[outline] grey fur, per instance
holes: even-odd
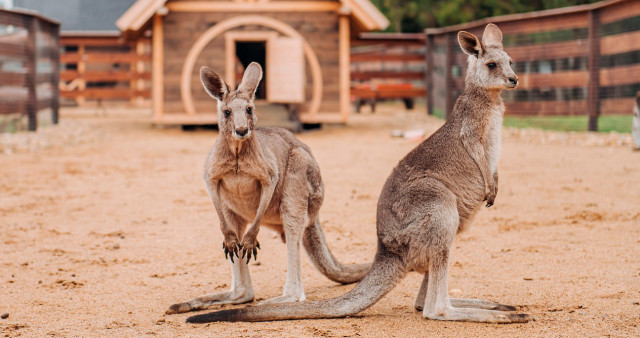
[[[380,195],[377,210],[378,250],[371,270],[353,290],[342,296],[332,299],[293,304],[276,304],[215,312],[188,318],[187,322],[238,321],[254,321],[342,317],[355,314],[369,307],[391,290],[408,271],[415,270],[425,276],[413,306],[427,319],[503,323],[526,322],[530,320],[530,315],[504,311],[516,309],[510,306],[474,299],[449,299],[447,282],[449,255],[454,236],[468,225],[485,200],[487,207],[493,205],[497,192],[497,163],[500,146],[500,132],[504,107],[500,94],[504,88],[514,88],[517,84],[517,78],[510,66],[510,58],[502,48],[502,35],[497,26],[490,24],[485,29],[482,42],[470,33],[459,32],[459,42],[464,51],[469,54],[465,89],[457,101],[450,119],[436,132],[402,159],[387,180]]]
[[[231,290],[197,297],[171,306],[166,313],[171,314],[203,309],[215,304],[229,303],[236,304],[253,301],[254,294],[247,265],[251,257],[255,257],[260,247],[257,238],[260,226],[266,226],[278,232],[287,245],[287,277],[282,296],[270,299],[263,303],[275,303],[291,301],[301,301],[305,300],[300,267],[300,243],[302,242],[313,264],[331,280],[342,283],[352,283],[361,280],[370,268],[370,264],[345,265],[338,262],[328,249],[320,223],[318,213],[324,197],[324,189],[319,167],[312,155],[310,148],[295,138],[292,133],[280,128],[256,128],[257,119],[253,102],[256,89],[262,77],[262,71],[258,63],[250,63],[237,90],[233,92],[218,74],[204,66],[201,70],[201,80],[207,92],[218,101],[219,126],[220,134],[205,163],[203,176],[208,191],[219,217],[221,230],[224,236],[223,249],[232,262],[232,281]]]

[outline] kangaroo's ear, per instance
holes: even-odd
[[[458,34],[458,42],[464,53],[478,57],[480,57],[483,53],[483,49],[481,43],[476,36],[468,32],[464,31],[460,31]]]
[[[636,103],[639,108],[640,108],[640,91],[638,91],[636,95]]]
[[[262,78],[262,69],[260,65],[255,62],[251,62],[247,67],[245,71],[241,82],[237,90],[241,92],[247,93],[253,99],[255,95],[256,90]]]
[[[498,26],[490,22],[485,28],[482,38],[482,44],[486,47],[495,47],[503,49],[502,39],[503,39],[502,33]]]
[[[200,78],[204,88],[210,96],[218,100],[218,101],[222,101],[229,92],[229,87],[224,81],[221,76],[211,69],[203,65],[200,70]]]

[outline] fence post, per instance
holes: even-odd
[[[34,17],[30,17],[28,20],[28,34],[26,48],[26,67],[27,71],[26,76],[26,82],[28,94],[26,102],[26,110],[28,118],[28,131],[35,131],[37,128],[37,103],[36,80],[36,62],[37,58],[36,39],[36,33],[38,29],[38,20]]]
[[[434,98],[433,91],[433,70],[434,40],[434,36],[430,34],[426,34],[426,45],[425,58],[426,64],[425,79],[425,83],[427,106],[427,113],[431,116],[433,113],[433,109],[434,105],[433,102]]]
[[[58,124],[59,120],[60,92],[59,86],[60,78],[60,25],[50,25],[49,35],[53,40],[53,46],[50,52],[51,52],[50,58],[52,63],[52,72],[51,77],[52,95],[51,105],[52,115],[52,124]]]
[[[588,116],[588,131],[598,131],[598,118],[600,114],[600,97],[599,99],[600,73],[599,61],[600,53],[600,29],[599,10],[596,9],[589,11],[589,24],[588,33],[589,49],[588,60],[589,76],[587,102]]]
[[[456,41],[457,34],[453,33],[446,33],[446,46],[445,69],[445,108],[444,115],[447,120],[453,110],[454,100],[454,86],[452,72],[452,67],[454,63],[455,52],[454,51],[454,41]]]

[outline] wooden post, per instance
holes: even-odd
[[[136,53],[138,57],[138,61],[136,63],[136,74],[134,83],[135,99],[132,103],[137,106],[141,105],[145,97],[139,96],[140,91],[141,91],[145,88],[144,81],[142,75],[145,71],[145,62],[141,60],[145,53],[147,46],[143,38],[138,38],[136,45]]]
[[[152,98],[154,119],[157,123],[161,120],[163,112],[164,94],[163,71],[164,73],[163,43],[164,45],[163,30],[163,18],[161,15],[155,14],[153,18],[152,50]]]
[[[341,121],[345,123],[348,122],[349,113],[351,109],[350,104],[350,27],[349,16],[345,15],[341,15],[339,19],[339,86],[340,90],[339,95],[340,109]]]
[[[425,80],[426,91],[427,109],[427,113],[432,116],[433,113],[434,106],[433,83],[433,74],[434,70],[433,66],[434,44],[434,35],[427,35],[425,41],[426,39],[426,44],[425,59],[426,63]]]
[[[26,82],[28,94],[26,104],[26,110],[28,118],[28,131],[36,131],[37,127],[37,96],[36,85],[37,87],[36,70],[37,53],[36,44],[36,35],[38,28],[38,20],[34,16],[29,18],[27,43],[26,48],[26,67],[27,71],[26,78]]]
[[[457,34],[453,33],[446,33],[446,46],[445,69],[445,108],[444,115],[447,120],[453,110],[454,100],[454,85],[452,71],[452,67],[454,63],[454,59],[455,55],[454,48]]]
[[[86,53],[84,44],[80,43],[79,42],[78,47],[79,60],[77,64],[78,80],[78,88],[79,94],[76,98],[76,102],[78,106],[83,106],[85,103],[85,98],[84,93],[86,89],[86,81],[85,77],[86,67]]]
[[[52,88],[51,108],[52,112],[52,123],[58,124],[59,118],[60,94],[59,82],[60,82],[60,25],[50,25],[49,33],[53,41],[53,45],[50,57],[52,64],[51,84]]]
[[[599,10],[595,9],[589,12],[589,26],[588,31],[589,51],[588,58],[589,76],[587,102],[588,116],[588,131],[598,131],[598,118],[600,114],[600,97],[599,99],[600,73],[599,61],[600,53],[600,29]]]

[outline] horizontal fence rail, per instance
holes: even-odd
[[[59,77],[59,36],[60,26],[57,22],[29,11],[9,10],[0,9],[0,115],[10,115],[27,116],[28,120],[27,124],[28,130],[35,131],[38,125],[38,112],[47,108],[51,110],[51,121],[57,125],[59,114],[59,91],[58,87]]]
[[[405,33],[364,33],[352,41],[351,56],[351,93],[358,112],[362,105],[369,103],[374,111],[376,101],[395,99],[403,100],[407,108],[412,108],[414,99],[418,97],[422,98],[426,95],[424,82],[425,76],[425,47],[424,42],[425,36],[421,34]]]
[[[459,48],[456,37],[459,30],[466,30],[480,37],[485,26],[490,22],[496,23],[502,30],[505,49],[514,60],[514,70],[519,76],[519,87],[513,91],[505,91],[503,95],[508,115],[589,115],[588,130],[597,130],[597,119],[600,114],[628,115],[632,112],[635,94],[640,90],[640,0],[609,0],[593,4],[490,18],[450,27],[426,30],[427,60],[427,96],[429,112],[440,111],[446,114],[451,112],[456,99],[463,89],[467,57]]]
[[[138,105],[151,98],[151,52],[150,39],[144,38],[129,42],[123,42],[119,34],[104,33],[91,35],[87,34],[81,35],[63,34],[61,41],[63,51],[60,58],[62,66],[60,77],[61,96],[82,106],[89,100],[101,103],[105,101],[128,101],[133,105]]]

